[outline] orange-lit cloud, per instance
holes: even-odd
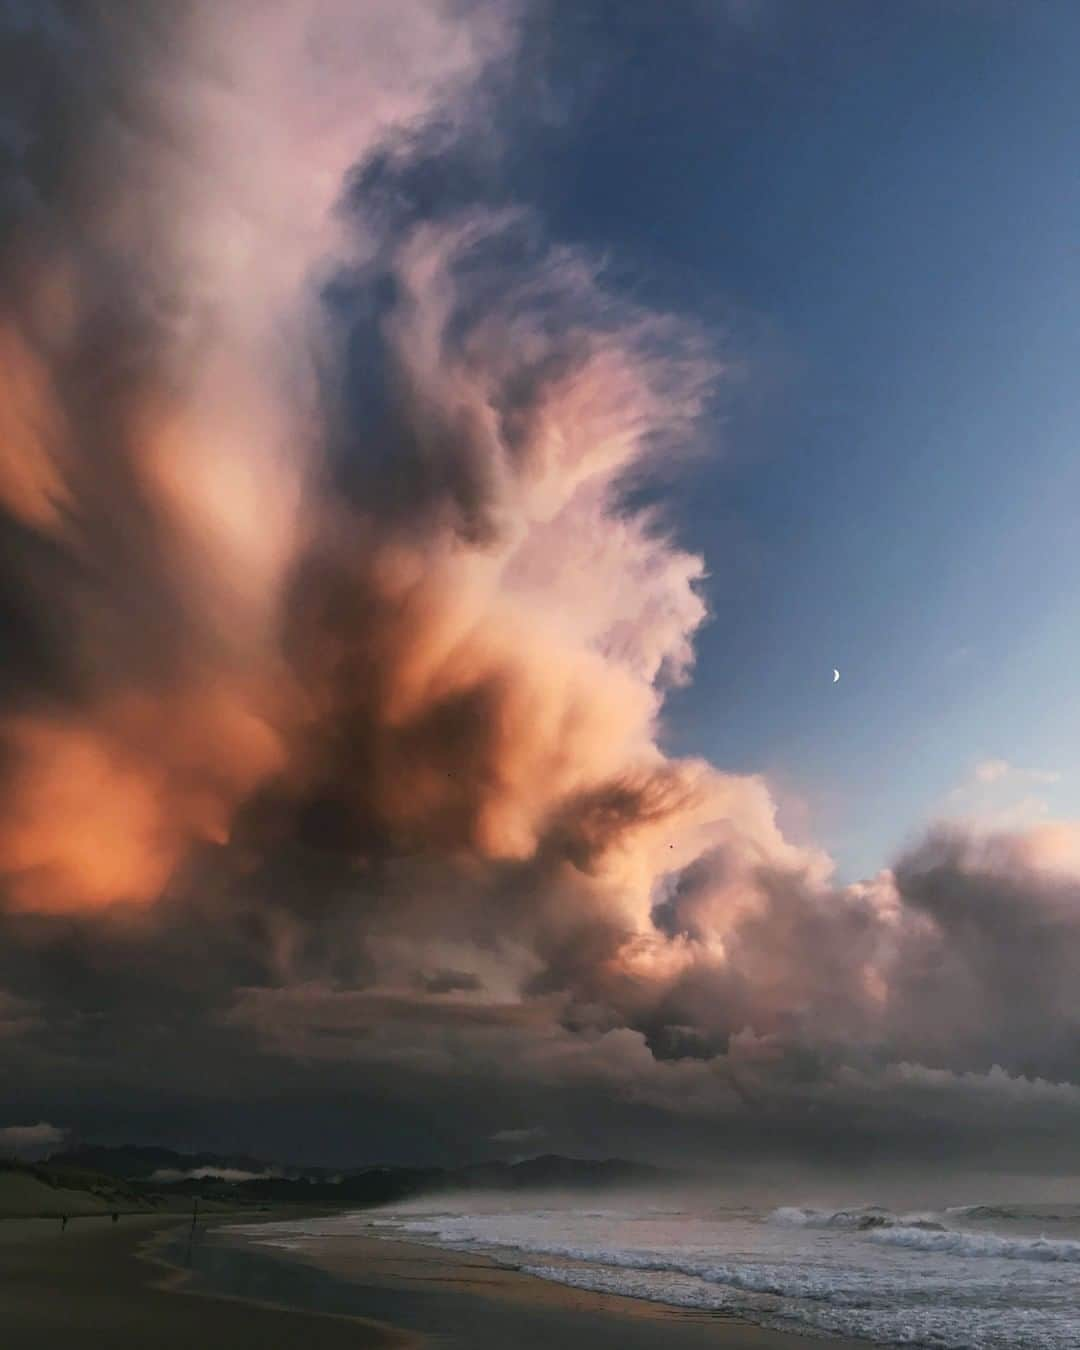
[[[26,717],[7,723],[3,733],[4,752],[10,764],[8,804],[0,830],[0,874],[16,907],[57,911],[102,907],[117,902],[147,903],[160,896],[192,841],[227,843],[233,810],[248,791],[283,764],[282,748],[274,732],[229,691],[187,691],[172,699],[131,697],[100,709],[82,723]]]
[[[67,494],[57,455],[63,438],[62,412],[52,387],[49,369],[12,326],[0,326],[0,502],[16,517],[32,527],[45,530],[55,526]]]
[[[13,555],[33,627],[58,651],[44,688],[23,684],[0,717],[6,783],[0,871],[17,906],[50,910],[157,898],[194,844],[227,839],[233,812],[255,786],[280,769],[296,706],[280,654],[281,592],[308,530],[302,502],[325,449],[319,424],[317,285],[346,236],[334,210],[350,169],[415,121],[468,95],[469,82],[505,42],[506,10],[481,6],[467,25],[438,3],[356,7],[314,0],[255,6],[148,6],[118,28],[89,21],[79,41],[102,44],[98,68],[67,67],[67,49],[46,18],[25,40],[44,43],[66,98],[56,125],[69,119],[80,150],[57,161],[51,180],[20,185],[31,206],[9,240],[11,304],[0,325],[0,507],[19,525],[48,540],[50,572],[29,540]],[[347,242],[352,257],[367,247],[355,232]]]

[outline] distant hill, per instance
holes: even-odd
[[[136,1146],[104,1147],[92,1146],[51,1156],[47,1166],[57,1175],[82,1171],[119,1180],[139,1195],[200,1197],[250,1205],[281,1204],[336,1207],[363,1207],[390,1203],[419,1195],[460,1190],[517,1191],[547,1189],[597,1189],[658,1184],[672,1175],[659,1169],[620,1159],[581,1159],[548,1154],[511,1163],[496,1161],[455,1168],[373,1167],[338,1170],[281,1166],[243,1155],[185,1154],[166,1149]]]
[[[0,1160],[0,1217],[79,1217],[114,1213],[142,1213],[167,1212],[189,1208],[190,1201],[178,1195],[156,1192],[137,1183],[85,1169]],[[221,1207],[216,1201],[208,1201],[208,1208],[215,1209]]]
[[[89,1186],[74,1178],[63,1177],[45,1168],[0,1161],[0,1216],[71,1216],[108,1213],[114,1206],[118,1196],[112,1179],[98,1178],[96,1183]],[[136,1200],[133,1205],[142,1209],[143,1201]]]
[[[148,1180],[158,1173],[188,1173],[205,1169],[211,1170],[261,1175],[272,1170],[265,1162],[245,1155],[227,1155],[212,1153],[183,1154],[166,1148],[127,1145],[111,1147],[93,1145],[50,1155],[48,1162],[51,1167],[84,1169],[128,1180]],[[295,1175],[302,1171],[295,1168]],[[284,1175],[285,1169],[277,1169]]]

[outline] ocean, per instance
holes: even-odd
[[[682,1307],[719,1310],[774,1329],[867,1339],[875,1343],[957,1350],[1076,1350],[1080,1345],[1080,1204],[973,1204],[905,1213],[871,1204],[842,1208],[798,1205],[762,1206],[621,1199],[613,1204],[469,1195],[412,1202],[376,1211],[244,1227],[248,1240],[294,1249],[342,1235],[384,1236],[484,1254],[545,1280]]]

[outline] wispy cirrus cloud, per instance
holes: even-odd
[[[1020,829],[1041,824],[1051,819],[1054,813],[1051,795],[1046,791],[1062,780],[1063,775],[1057,770],[1019,766],[1003,758],[989,757],[973,763],[964,778],[952,789],[940,805],[938,814],[944,819],[965,822],[970,829],[987,831]]]

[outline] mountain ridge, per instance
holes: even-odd
[[[228,1197],[242,1203],[377,1205],[425,1194],[464,1190],[518,1191],[551,1189],[590,1190],[659,1184],[675,1174],[650,1165],[619,1158],[587,1159],[549,1153],[511,1161],[491,1160],[450,1167],[368,1165],[352,1168],[302,1167],[270,1162],[247,1155],[204,1152],[188,1154],[164,1148],[137,1145],[91,1146],[51,1154],[45,1165],[56,1175],[94,1174],[115,1179],[139,1190],[153,1189],[154,1193]]]

